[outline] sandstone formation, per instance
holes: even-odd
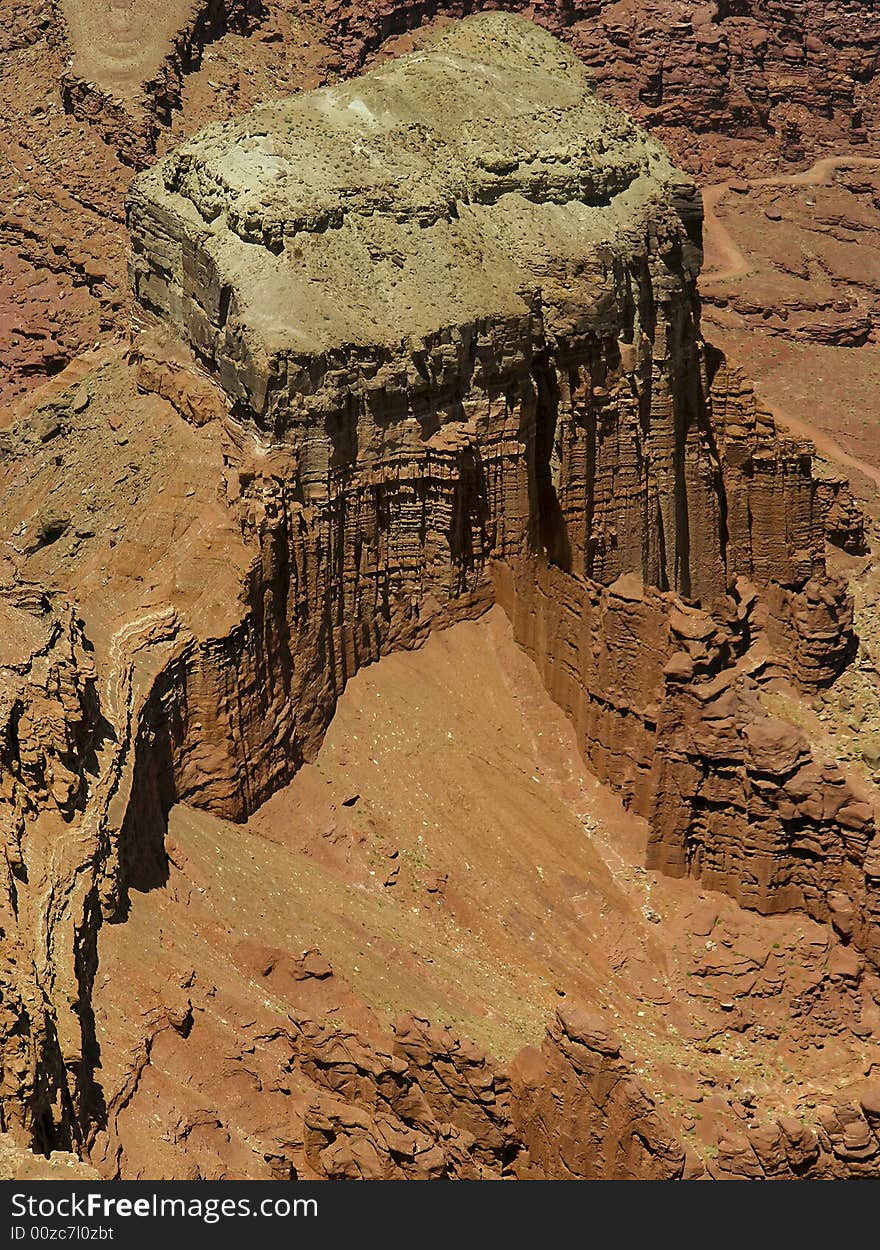
[[[770,141],[786,159],[801,159],[815,143],[830,139],[863,145],[877,125],[876,71],[879,42],[874,6],[850,2],[814,6],[805,0],[784,4],[763,0],[664,3],[647,6],[595,0],[543,0],[515,7],[571,43],[594,75],[603,92],[636,114],[646,125],[659,127],[685,154],[693,133],[737,139]],[[387,0],[363,4],[342,0],[331,14],[336,37],[347,60],[356,63],[390,37],[435,16],[456,17],[495,5],[472,0],[441,6],[419,0]]]
[[[828,143],[864,145],[876,130],[878,115],[876,72],[880,47],[874,6],[848,0],[816,7],[805,0],[784,4],[771,0],[688,0],[649,5],[612,3],[608,0],[521,0],[501,6],[493,0],[458,0],[440,5],[432,0],[334,0],[317,15],[344,75],[356,74],[382,45],[436,20],[445,21],[499,8],[519,12],[569,42],[589,68],[602,92],[652,127],[658,127],[683,158],[710,163],[724,141],[769,144],[786,159],[797,161]],[[199,63],[202,48],[226,29],[246,29],[269,21],[276,6],[249,0],[178,0],[164,9],[162,23],[145,20],[148,6],[110,0],[106,17],[96,28],[80,0],[67,0],[61,5],[73,48],[72,64],[62,84],[66,108],[95,124],[103,136],[134,162],[142,165],[155,145],[158,129],[180,105],[181,77]],[[123,56],[107,46],[108,28]]]
[[[283,0],[257,6],[184,0],[162,5],[161,21],[143,0],[51,0],[38,4],[1,0],[0,45],[6,55],[3,97],[6,162],[0,166],[0,259],[6,280],[0,293],[0,402],[52,375],[98,339],[126,326],[130,302],[124,271],[123,202],[133,168],[212,118],[234,116],[258,102],[359,72],[365,56],[391,54],[420,37],[421,22],[443,21],[481,5],[349,4],[332,9]],[[747,4],[712,6],[681,0],[674,5],[532,4],[524,12],[574,44],[604,94],[654,128],[688,169],[772,173],[781,147],[810,159],[823,152],[871,151],[859,137],[873,137],[876,113],[876,21],[865,5]],[[804,282],[780,301],[772,289],[738,293],[737,302],[765,328],[768,299],[783,330],[856,342],[866,332],[866,310],[849,289],[829,300],[819,272],[815,292]]]
[[[36,587],[4,586],[4,665],[2,669],[4,859],[3,916],[2,1031],[4,1127],[26,1108],[33,1108],[32,1133],[69,1147],[76,1138],[76,1111],[94,1056],[86,1053],[92,1035],[88,997],[95,964],[94,874],[83,874],[82,852],[61,840],[54,846],[50,828],[63,829],[83,805],[94,761],[99,715],[91,664],[81,626],[69,604],[55,602]],[[44,942],[59,921],[57,898],[73,899],[74,910],[86,920],[83,942],[73,926],[65,925],[52,944]],[[63,1068],[47,1064],[43,1048],[47,1037],[53,1037],[65,1057]],[[67,1127],[56,1140],[52,1127],[54,1120]]]
[[[0,1179],[24,1181],[79,1181],[99,1179],[99,1174],[87,1163],[81,1162],[72,1154],[57,1152],[47,1158],[42,1157],[23,1147],[3,1134],[0,1138]]]
[[[637,1174],[728,1175],[718,1165],[756,1168],[726,1145],[785,1121],[822,1148],[806,1175],[849,1174],[842,1137],[832,1147],[819,1119],[832,1104],[851,1120],[877,1072],[872,973],[858,953],[799,913],[764,918],[690,882],[644,873],[642,844],[627,845],[627,815],[599,805],[564,717],[523,711],[550,707],[533,665],[518,651],[505,617],[498,610],[431,635],[423,648],[386,657],[350,680],[317,758],[247,824],[235,826],[182,804],[169,813],[169,878],[162,888],[134,894],[127,924],[104,926],[94,1001],[108,1116],[90,1151],[102,1173],[121,1176],[326,1175],[472,1174],[513,1176]],[[145,963],[137,952],[158,942],[162,960]],[[578,1002],[589,1004],[589,1030],[580,1029]]]
[[[700,195],[656,141],[594,94],[578,55],[529,22],[492,13],[439,31],[424,47],[354,81],[261,107],[188,140],[136,180],[128,203],[133,290],[148,328],[82,376],[47,386],[29,416],[5,432],[0,525],[9,542],[4,586],[4,911],[2,1128],[45,1149],[90,1146],[107,1175],[125,1170],[124,1120],[146,1114],[133,1096],[156,1053],[178,1062],[195,1018],[187,984],[156,1015],[126,1084],[103,1106],[92,1004],[102,921],[124,922],[133,893],[167,885],[175,860],[164,833],[174,803],[241,823],[314,758],[346,683],[363,665],[500,603],[593,768],[649,826],[648,863],[673,875],[691,874],[762,914],[800,908],[880,966],[877,831],[870,793],[812,750],[805,734],[765,709],[765,687],[820,692],[846,667],[856,646],[849,589],[826,569],[825,532],[858,546],[861,517],[842,488],[815,474],[811,443],[778,430],[741,374],[702,340],[696,284],[701,258]],[[551,1026],[540,1057],[528,1052],[511,1069],[419,1016],[403,1021],[391,1041],[292,1012],[275,1035],[260,1035],[257,1083],[285,1100],[284,1073],[296,1075],[298,1140],[267,1131],[267,1174],[342,1177],[695,1175],[701,1172],[601,1021],[566,1007]],[[724,1148],[730,1174],[841,1174],[878,1153],[873,1095],[859,1113],[847,1103],[824,1117],[824,1137],[786,1122]],[[167,1154],[190,1142],[197,1175],[216,1175],[238,1160],[229,1126],[209,1118],[182,1125]],[[289,981],[324,980],[312,967],[282,965]]]
[[[159,9],[143,0],[109,0],[104,9],[72,0],[59,0],[70,46],[69,67],[61,81],[61,96],[66,111],[95,127],[102,138],[116,146],[126,163],[143,166],[155,148],[159,129],[179,107],[182,76],[199,64],[203,47],[229,30],[247,30],[261,10],[260,0],[175,0]]]
[[[240,419],[288,454],[302,513],[349,535],[325,542],[357,557],[330,592],[343,627],[333,668],[343,677],[368,657],[488,601],[491,566],[519,636],[547,674],[548,686],[581,727],[590,762],[653,816],[658,839],[682,848],[655,860],[668,868],[702,871],[703,855],[684,848],[706,836],[726,860],[724,828],[695,814],[699,788],[684,764],[675,731],[681,698],[696,699],[704,726],[689,746],[699,776],[709,760],[747,761],[755,708],[737,691],[760,663],[758,636],[795,683],[812,690],[834,678],[850,651],[848,599],[824,571],[823,522],[807,444],[780,436],[740,376],[701,344],[693,284],[699,260],[698,210],[692,188],[649,140],[599,106],[573,56],[567,56],[566,94],[554,98],[554,149],[541,148],[540,70],[549,99],[559,71],[540,59],[552,45],[535,31],[489,16],[438,37],[436,51],[413,54],[350,85],[317,92],[206,132],[139,179],[130,204],[135,290],[142,302],[171,321],[223,384]],[[825,817],[826,799],[806,821],[830,819],[838,845],[827,885],[778,892],[760,858],[777,863],[785,880],[797,857],[788,800],[765,798],[755,807],[747,767],[715,802],[734,827],[736,895],[761,910],[798,904],[825,920],[828,891],[857,895],[859,943],[873,949],[870,881],[864,868],[874,828],[872,808],[844,789]],[[833,785],[804,750],[778,765],[784,778],[802,761],[813,768],[803,801]],[[244,815],[267,794],[257,784],[253,798],[201,795],[225,815]],[[469,60],[469,37],[495,31],[494,62]],[[468,120],[489,105],[504,125],[477,133]],[[375,308],[359,302],[367,269],[383,292]],[[282,623],[295,668],[308,643]],[[246,755],[229,760],[229,776],[260,775]],[[396,554],[394,579],[381,569],[384,543]],[[390,536],[381,531],[383,494],[389,497]],[[289,758],[304,758],[293,725]],[[704,603],[710,613],[690,610],[676,595]],[[303,689],[295,704],[308,717],[309,693]],[[437,103],[452,94],[457,102],[437,117]],[[679,785],[689,802],[672,802]]]
[[[670,1126],[620,1057],[620,1044],[602,1021],[583,1012],[560,1009],[539,1055],[525,1052],[518,1058],[514,1079],[521,1083],[516,1110],[530,1144],[529,1163],[543,1176],[556,1179],[618,1177],[624,1179],[706,1179],[709,1175],[703,1163],[670,1135]],[[857,1105],[845,1102],[820,1108],[818,1131],[790,1117],[723,1135],[711,1167],[712,1179],[843,1178],[874,1175],[879,1146],[875,1088],[865,1092]],[[607,1157],[609,1147],[618,1152],[616,1159]]]

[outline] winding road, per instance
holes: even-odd
[[[747,276],[754,267],[717,215],[717,206],[731,190],[731,183],[726,181],[703,188],[704,222],[704,251],[713,258],[713,266],[700,274],[701,286],[738,279]],[[774,417],[793,434],[810,439],[820,454],[865,476],[880,489],[880,470],[846,451],[829,435],[816,427],[793,416],[777,404],[772,404]],[[827,185],[835,169],[857,167],[880,169],[880,159],[847,155],[820,158],[810,169],[797,174],[750,180],[750,186],[808,186]]]
[[[702,271],[701,279],[704,283],[724,281],[745,276],[752,268],[747,257],[737,245],[716,212],[717,206],[731,190],[731,183],[727,181],[703,188],[704,222],[704,249],[719,259],[721,266]],[[819,159],[809,170],[797,174],[750,180],[750,185],[755,187],[772,186],[806,186],[827,185],[834,170],[841,168],[862,167],[880,169],[880,158],[873,158],[842,155]]]

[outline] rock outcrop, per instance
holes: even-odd
[[[635,1080],[621,1054],[621,1046],[602,1019],[575,1007],[560,1008],[548,1032],[541,1052],[524,1051],[515,1059],[514,1072],[516,1119],[521,1134],[529,1143],[529,1165],[547,1179],[680,1179],[685,1171],[686,1153],[645,1089]]]
[[[652,864],[703,875],[758,910],[797,906],[849,926],[849,937],[877,961],[874,811],[795,734],[761,712],[757,686],[766,673],[812,691],[832,681],[852,652],[851,601],[823,562],[827,505],[812,476],[812,445],[778,432],[738,373],[702,342],[695,283],[700,261],[700,196],[653,139],[594,95],[576,54],[528,22],[493,13],[444,30],[426,48],[352,82],[260,108],[235,123],[210,127],[136,180],[129,204],[134,294],[183,341],[157,348],[149,336],[53,408],[54,435],[16,445],[30,469],[9,479],[2,506],[20,582],[39,579],[72,603],[47,677],[39,638],[11,668],[7,869],[11,939],[40,952],[9,970],[7,1035],[20,1049],[3,1092],[4,1121],[45,1146],[74,1143],[98,1108],[88,1004],[99,920],[125,918],[128,890],[153,888],[168,877],[163,820],[175,800],[242,821],[314,756],[347,679],[362,665],[500,601],[596,771],[652,822]],[[336,1040],[304,1025],[294,1048],[311,1081],[373,1100],[382,1117],[317,1101],[304,1122],[308,1166],[324,1175],[470,1175],[507,1168],[517,1152],[516,1114],[545,1123],[544,1091],[530,1083],[521,1114],[510,1108],[508,1078],[488,1060],[410,1020],[388,1054],[337,1063]],[[538,1146],[535,1167],[548,1173],[682,1175],[686,1156],[622,1069],[613,1044],[575,1016],[560,1016],[545,1057],[572,1099],[567,1141]],[[424,1102],[400,1129],[381,1104],[408,1099],[414,1081]],[[162,1045],[183,1034],[186,1010],[162,1025]],[[607,1106],[599,1094],[610,1073],[620,1090]],[[23,811],[39,834],[31,848],[21,833]],[[591,1140],[588,1159],[566,1143]]]
[[[102,732],[92,664],[81,624],[69,603],[54,602],[36,586],[4,585],[2,603],[4,661],[0,671],[2,750],[0,765],[4,866],[0,912],[3,943],[0,971],[0,1030],[2,1127],[31,1137],[38,1145],[70,1148],[80,1141],[86,1110],[84,1099],[95,1058],[90,1007],[91,982],[96,964],[97,902],[94,870],[103,850],[99,833],[89,822],[90,775],[96,772]]]
[[[721,136],[771,143],[783,157],[800,160],[821,141],[864,144],[879,122],[876,72],[880,47],[874,5],[844,0],[818,7],[802,0],[782,4],[774,0],[720,0],[623,6],[606,0],[541,0],[504,7],[517,9],[570,43],[589,68],[602,94],[635,114],[646,126],[660,128],[686,156],[694,133],[708,137],[707,157]],[[433,17],[460,17],[496,5],[469,0],[440,5],[427,0],[341,0],[327,8],[334,38],[347,64],[357,67],[389,38],[414,29]]]
[[[658,843],[683,849],[652,852],[656,865],[699,872],[712,855],[682,850],[707,838],[726,862],[727,833],[698,810],[705,770],[738,852],[712,879],[762,911],[796,903],[827,919],[826,895],[845,877],[867,915],[855,932],[868,949],[872,887],[862,870],[874,829],[872,809],[804,755],[816,779],[797,835],[783,793],[755,783],[748,736],[761,709],[742,688],[763,663],[808,690],[830,682],[851,654],[851,603],[824,569],[824,513],[811,471],[811,444],[781,435],[742,377],[701,341],[693,283],[699,261],[699,215],[693,189],[650,140],[599,105],[571,53],[559,95],[558,46],[531,27],[490,15],[439,36],[434,51],[416,53],[347,86],[328,88],[205,132],[139,179],[130,203],[134,287],[141,301],[173,323],[229,393],[240,421],[277,447],[271,488],[262,475],[260,508],[272,496],[271,544],[260,573],[286,559],[292,594],[316,602],[297,570],[317,567],[319,550],[340,551],[344,567],[315,589],[339,622],[332,668],[342,679],[365,659],[486,604],[495,587],[554,694],[581,728],[586,757],[645,814],[653,814]],[[178,791],[227,815],[246,815],[277,780],[260,760],[259,727],[242,726],[246,765],[231,752],[223,775],[253,778],[250,795],[178,776]],[[309,628],[289,610],[271,626],[307,678],[294,701],[301,719],[317,697],[321,724],[331,713],[333,692],[316,686]],[[848,848],[830,857],[823,884],[778,891],[761,859],[781,860],[781,878],[805,873],[799,841]],[[701,726],[684,750],[674,725],[693,720],[682,699],[700,708]],[[288,760],[303,758],[302,731],[285,722]],[[469,119],[490,107],[504,126],[476,129]],[[555,100],[553,149],[538,137]],[[374,302],[363,302],[364,272],[377,287]],[[197,703],[193,720],[216,720],[213,710]]]
[[[68,67],[61,80],[61,97],[66,111],[93,126],[105,141],[113,145],[124,162],[142,168],[154,153],[160,127],[169,124],[175,110],[179,108],[183,76],[200,63],[204,46],[229,31],[248,32],[262,12],[261,0],[175,0],[163,6],[160,14],[144,0],[108,0],[105,6],[84,5],[75,0],[58,0],[69,50]]]
[[[798,162],[828,143],[864,145],[876,131],[879,107],[876,80],[880,43],[873,5],[844,0],[818,7],[803,0],[784,4],[774,0],[692,0],[626,7],[604,0],[516,0],[503,8],[524,14],[570,44],[592,73],[601,93],[665,136],[685,159],[712,162],[717,147],[732,139],[768,146],[784,158]],[[62,85],[66,108],[90,122],[133,163],[143,165],[155,147],[158,129],[179,105],[182,75],[199,63],[202,46],[227,30],[249,30],[266,15],[258,0],[174,0],[160,22],[149,21],[150,7],[139,3],[123,9],[111,2],[99,28],[90,28],[76,0],[60,4],[76,54]],[[426,22],[464,17],[498,7],[494,0],[335,0],[321,8],[320,23],[345,75],[356,74],[386,42],[418,30]],[[135,67],[135,81],[117,83],[119,55],[102,54],[107,29]]]
[[[817,459],[814,463],[813,473],[820,505],[825,519],[825,531],[827,540],[849,554],[858,555],[866,554],[867,548],[865,515],[854,499],[847,481],[827,462]]]

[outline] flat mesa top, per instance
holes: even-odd
[[[605,243],[621,253],[620,238],[654,206],[670,203],[670,186],[687,181],[671,165],[663,149],[623,114],[595,98],[583,67],[571,50],[533,24],[508,14],[489,13],[449,26],[423,49],[389,63],[359,78],[259,107],[236,121],[208,127],[137,180],[128,212],[133,239],[147,257],[157,234],[180,233],[205,259],[205,268],[233,293],[231,318],[252,357],[323,352],[348,345],[387,344],[486,316],[526,311],[528,292],[540,291],[545,304],[596,264]],[[159,267],[185,290],[188,279],[165,257]]]

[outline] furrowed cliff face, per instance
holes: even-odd
[[[753,693],[756,673],[780,670],[808,690],[827,683],[847,660],[851,612],[844,589],[825,574],[823,522],[808,444],[780,435],[744,383],[700,338],[694,282],[700,261],[697,193],[652,140],[596,100],[575,57],[534,27],[489,14],[440,35],[434,45],[351,84],[315,92],[205,132],[138,180],[130,202],[134,289],[143,303],[172,322],[230,394],[238,420],[266,443],[269,465],[239,475],[243,519],[264,551],[251,619],[262,642],[234,657],[236,688],[260,686],[263,698],[233,726],[217,717],[215,658],[203,655],[187,679],[186,713],[175,748],[178,793],[228,816],[242,818],[314,747],[347,674],[363,662],[500,597],[553,693],[581,728],[586,757],[655,823],[655,861],[672,871],[702,872],[762,911],[799,905],[823,919],[844,875],[863,943],[872,944],[864,863],[873,832],[872,810],[796,748],[774,745],[788,731],[763,717]],[[809,762],[793,801],[779,788]],[[199,763],[208,749],[218,764],[207,783]],[[765,751],[749,744],[756,715]],[[816,797],[839,784],[839,804]]]
[[[53,602],[36,587],[5,585],[2,599],[4,663],[0,671],[3,732],[2,765],[2,816],[5,865],[2,900],[3,953],[0,967],[3,1128],[26,1126],[36,1139],[71,1147],[80,1137],[83,1087],[88,1085],[92,1031],[89,992],[96,962],[97,896],[93,869],[102,849],[85,816],[90,780],[95,771],[100,730],[93,669],[80,624],[69,604]]]
[[[2,524],[15,538],[16,586],[30,579],[74,601],[46,666],[42,633],[9,670],[7,838],[9,932],[26,953],[8,972],[4,1124],[43,1142],[71,1143],[99,1119],[89,1007],[98,923],[124,917],[128,891],[162,884],[168,873],[163,819],[176,800],[240,822],[314,757],[346,681],[360,666],[501,602],[552,696],[573,720],[584,756],[651,825],[649,863],[675,875],[694,874],[760,912],[804,908],[878,960],[874,809],[834,767],[813,759],[805,737],[763,711],[761,682],[780,676],[809,691],[830,683],[852,652],[851,602],[823,562],[829,494],[812,477],[812,445],[779,433],[741,376],[701,340],[695,284],[700,258],[700,196],[653,139],[593,95],[576,55],[524,20],[492,13],[444,30],[424,49],[352,82],[292,99],[204,131],[136,180],[129,203],[134,294],[186,344],[142,335],[126,370],[111,360],[82,388],[47,405],[41,433],[10,449],[32,467],[7,483]],[[682,1175],[684,1156],[633,1085],[597,1124],[608,1154],[636,1174]],[[587,1094],[620,1057],[576,1019],[553,1026],[544,1057],[549,1068],[575,1056],[574,1120],[594,1121]],[[531,1075],[502,1129],[493,1124],[484,1147],[427,1175],[504,1166],[520,1127],[547,1117]],[[308,1122],[310,1159],[317,1174],[357,1174],[345,1139],[373,1131],[369,1124],[339,1124],[321,1113]],[[617,1132],[635,1105],[648,1121],[649,1161]],[[131,498],[118,516],[93,479],[96,459]],[[90,490],[102,528],[75,521],[78,497]],[[15,745],[23,721],[44,748],[34,761]],[[475,1136],[470,1108],[434,1115]],[[430,1131],[412,1149],[431,1153],[442,1129],[420,1112]],[[187,1013],[174,1011],[166,1033],[185,1036]],[[30,615],[46,631],[55,600]],[[565,1171],[547,1148],[546,1174]],[[295,1053],[321,1043],[304,1032]]]

